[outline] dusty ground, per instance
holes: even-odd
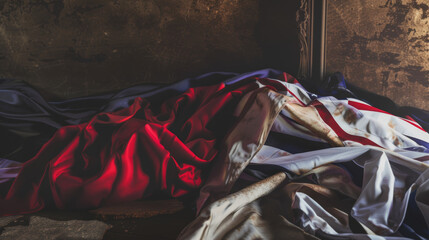
[[[115,217],[101,217],[88,211],[73,211],[45,210],[35,214],[21,216],[0,218],[0,239],[66,239],[126,239],[157,239],[176,239],[181,230],[194,219],[194,212],[187,207],[174,213],[158,215],[146,218],[129,218],[115,219]]]

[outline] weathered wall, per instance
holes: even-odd
[[[361,87],[389,97],[401,105],[410,105],[429,110],[429,0],[328,0],[327,57],[327,72],[339,71],[343,72],[349,81]]]
[[[283,69],[293,74],[297,72],[299,51],[295,20],[298,1],[264,0],[115,0],[0,0],[0,77],[15,78],[26,81],[43,91],[47,96],[67,98],[116,90],[137,84],[147,82],[165,83],[211,71],[246,71],[269,67]]]

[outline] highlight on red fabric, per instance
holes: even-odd
[[[244,84],[234,84],[227,87],[223,84],[204,87],[192,88],[180,95],[164,101],[162,104],[153,104],[144,99],[136,98],[133,104],[129,107],[113,113],[101,113],[96,115],[87,123],[63,127],[51,138],[33,158],[26,162],[10,188],[6,198],[0,200],[0,215],[8,215],[34,212],[44,208],[48,203],[52,203],[58,208],[93,208],[105,205],[135,200],[159,194],[175,197],[179,197],[198,189],[204,180],[204,171],[218,152],[217,144],[227,132],[226,121],[230,121],[237,101],[246,93],[259,87],[255,81],[249,81]]]

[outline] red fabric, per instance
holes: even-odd
[[[341,128],[335,120],[334,118],[329,111],[322,103],[317,100],[314,100],[311,105],[313,105],[316,109],[321,117],[325,123],[331,127],[332,129],[342,141],[349,140],[351,140],[360,143],[364,145],[367,145],[379,147],[382,147],[377,144],[369,139],[365,137],[358,136],[349,134]]]
[[[393,114],[387,112],[372,106],[358,102],[352,101],[348,101],[348,104],[360,110],[364,110],[369,111],[378,112],[394,116]],[[407,118],[398,118],[411,124],[415,127],[421,129],[419,130],[425,131],[422,127],[417,124],[411,117],[407,116],[404,116]]]
[[[254,82],[248,82],[244,85],[240,84],[226,87],[222,84],[206,87],[195,88],[155,106],[146,100],[139,98],[128,108],[112,113],[101,113],[95,116],[88,123],[64,127],[57,131],[51,140],[45,144],[38,154],[26,163],[12,185],[5,199],[0,200],[0,215],[21,214],[41,210],[49,201],[59,208],[93,208],[103,205],[135,200],[162,193],[176,198],[200,187],[204,179],[202,172],[217,154],[216,144],[226,133],[223,119],[230,117],[238,100],[247,92],[259,86]]]

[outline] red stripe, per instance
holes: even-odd
[[[305,104],[297,97],[296,96],[294,93],[287,88],[287,91],[292,95],[304,106],[306,106],[306,104]]]
[[[405,118],[415,123],[417,123],[411,116],[407,115],[406,114]]]
[[[342,141],[346,140],[350,140],[366,145],[370,145],[380,147],[379,145],[367,138],[350,134],[344,131],[335,120],[330,113],[322,103],[317,100],[315,100],[312,105],[314,106],[325,123],[329,125],[340,138]]]
[[[280,82],[279,81],[266,78],[261,78],[257,80],[263,84],[267,87],[271,86],[272,87],[271,90],[273,87],[276,88],[272,90],[279,91],[283,91],[288,89]]]
[[[365,110],[370,111],[383,113],[388,115],[395,116],[395,115],[389,113],[382,110],[369,105],[349,100],[348,103],[349,105],[354,107],[360,110]],[[406,119],[396,116],[397,117],[402,120],[418,128],[423,131],[425,131],[423,128],[416,123]]]
[[[371,111],[384,113],[389,115],[393,115],[389,113],[380,109],[374,107],[370,105],[365,104],[351,100],[348,100],[348,104],[360,110],[366,110]]]
[[[287,90],[294,98],[298,100],[301,105],[306,106],[296,95],[285,86],[281,83],[277,81],[265,78],[260,78],[262,79],[258,79],[258,81],[265,85],[267,85],[267,82],[271,85],[275,87],[279,90]]]
[[[289,74],[285,72],[283,72],[283,76],[285,81],[289,83],[299,84],[298,80],[296,78]]]
[[[429,156],[423,156],[418,158],[414,159],[416,160],[424,162],[422,161],[428,161],[429,160]]]

